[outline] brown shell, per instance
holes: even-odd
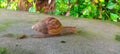
[[[42,20],[42,22],[38,23],[37,24],[33,26],[33,30],[39,31],[38,32],[41,32],[44,33],[45,32],[51,35],[57,35],[57,34],[60,34],[60,32],[62,31],[63,27],[60,21],[57,19],[53,17],[49,17],[43,20]],[[44,31],[45,29],[46,31]],[[42,27],[42,28],[41,28]],[[44,31],[44,32],[43,31]]]
[[[40,21],[39,22],[32,26],[32,29],[38,32],[40,32],[46,34],[48,33],[48,31],[45,23]]]

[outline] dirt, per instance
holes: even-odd
[[[119,54],[120,52],[120,41],[114,40],[116,39],[116,35],[119,35],[120,33],[120,26],[117,25],[113,23],[104,21],[96,20],[87,19],[79,18],[70,17],[62,16],[58,16],[48,15],[32,13],[25,12],[19,11],[14,11],[2,10],[1,8],[0,12],[0,47],[4,47],[8,48],[9,51],[14,53],[15,54]],[[44,38],[38,39],[40,38],[31,38],[31,35],[36,34],[37,32],[31,29],[31,26],[35,24],[36,22],[50,16],[52,16],[57,18],[61,21],[64,26],[75,26],[77,29],[78,33],[76,34],[62,36],[58,37]],[[22,39],[13,38],[16,36],[20,37],[23,33],[24,34],[29,37]],[[2,27],[1,25],[5,25],[5,28],[4,26]],[[7,23],[8,22],[10,23]]]

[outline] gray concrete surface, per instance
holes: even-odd
[[[59,16],[48,15],[32,13],[25,12],[19,11],[12,11],[0,10],[0,47],[5,47],[9,49],[9,51],[15,54],[120,54],[120,42],[115,40],[115,36],[118,34],[120,34],[120,27],[114,24],[108,22],[96,20],[84,19],[79,18],[79,19],[71,17]],[[30,27],[38,21],[45,18],[46,17],[48,17],[51,16],[58,18],[63,24],[63,25],[68,26],[76,26],[77,28],[78,34],[68,35],[63,36],[59,37],[43,38],[39,39],[35,38],[31,38],[30,36],[37,33],[37,32],[31,29],[32,28]],[[29,38],[21,39],[17,39],[10,36],[11,35],[6,36],[6,34],[18,34],[18,36],[22,34],[26,34],[28,37]],[[65,43],[61,43],[61,41],[65,41]]]

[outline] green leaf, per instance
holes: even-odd
[[[85,0],[85,2],[90,2],[90,0]]]
[[[112,9],[117,5],[115,3],[109,2],[107,6],[108,9]]]
[[[111,20],[117,22],[117,18],[120,17],[116,14],[112,13],[110,13],[110,16]]]
[[[90,12],[92,10],[91,6],[89,6],[87,7]]]
[[[29,3],[33,2],[33,0],[28,0]]]
[[[83,15],[89,15],[90,11],[87,9],[86,8],[83,12]]]
[[[90,11],[92,10],[91,6],[89,6],[85,8],[83,12],[83,15],[90,15]]]
[[[106,1],[104,0],[99,0],[101,3]]]
[[[115,0],[119,3],[120,3],[120,0]]]
[[[37,3],[33,2],[33,8],[37,9],[36,8],[36,4]]]
[[[7,5],[7,9],[13,10],[17,10],[18,9],[18,5],[17,2],[12,2],[8,7]]]
[[[7,5],[7,0],[0,0],[0,8],[6,8],[8,4]]]
[[[36,8],[32,7],[30,7],[29,10],[29,12],[36,12]]]
[[[1,2],[1,7],[3,8],[7,7],[7,2],[3,2],[2,4]]]
[[[115,9],[120,10],[120,6],[118,4],[117,6],[116,4]]]
[[[0,54],[8,54],[8,52],[7,48],[0,48]]]

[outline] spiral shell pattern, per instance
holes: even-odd
[[[61,34],[59,33],[61,32],[63,27],[61,23],[58,19],[51,17],[46,18],[48,19],[43,20],[47,26],[48,32],[48,34],[53,35]]]

